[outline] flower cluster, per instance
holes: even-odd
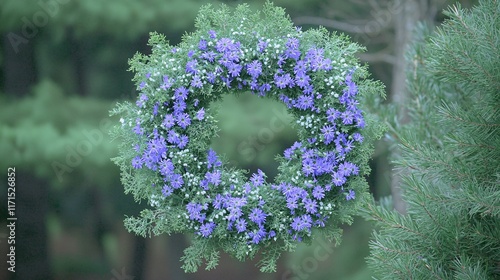
[[[161,209],[178,209],[175,219],[185,232],[194,232],[198,238],[207,239],[215,238],[230,240],[248,255],[254,253],[261,245],[281,240],[298,242],[311,237],[313,228],[324,228],[339,205],[347,205],[356,199],[356,189],[350,186],[351,178],[362,175],[359,159],[355,156],[357,149],[364,141],[363,131],[365,121],[359,105],[356,73],[359,68],[353,55],[338,53],[339,44],[321,32],[303,31],[299,28],[282,28],[280,23],[266,27],[257,21],[238,14],[233,20],[238,23],[234,28],[222,28],[206,23],[175,48],[166,44],[159,35],[155,35],[153,53],[146,59],[137,56],[133,62],[137,73],[135,78],[140,92],[139,98],[122,123],[122,128],[134,134],[133,155],[128,163],[134,169],[131,178],[146,177],[147,186],[141,185],[152,206]],[[300,140],[287,149],[279,159],[281,173],[273,183],[267,181],[265,173],[260,170],[247,179],[242,171],[230,168],[209,146],[216,125],[209,109],[210,103],[233,91],[244,91],[283,102],[295,117]],[[262,32],[268,28],[274,32]]]

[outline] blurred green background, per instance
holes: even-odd
[[[261,274],[252,262],[241,263],[224,255],[217,270],[185,274],[181,271],[179,259],[190,238],[182,235],[160,236],[149,239],[138,238],[125,231],[122,221],[125,215],[134,215],[144,207],[123,194],[118,168],[109,159],[117,154],[116,144],[107,135],[109,127],[118,122],[107,114],[117,101],[132,100],[137,96],[126,61],[136,52],[149,53],[147,42],[149,32],[156,31],[165,34],[172,44],[178,43],[184,33],[193,29],[194,19],[199,8],[206,3],[236,5],[242,1],[152,0],[49,0],[33,1],[1,0],[0,5],[0,182],[0,279],[302,279],[371,279],[364,260],[368,253],[368,242],[372,229],[370,224],[359,218],[345,230],[343,243],[337,249],[322,241],[284,256],[280,262],[276,274]],[[387,86],[388,102],[404,103],[404,51],[419,20],[435,26],[444,19],[440,10],[457,1],[379,0],[319,0],[297,1],[277,0],[274,4],[284,7],[295,23],[305,29],[322,25],[333,31],[347,33],[355,41],[367,47],[367,52],[359,55],[361,60],[369,63],[374,78],[382,80]],[[214,150],[227,155],[232,165],[254,171],[259,167],[272,177],[277,173],[274,156],[295,142],[296,132],[290,127],[290,118],[281,104],[248,95],[229,97],[212,108],[219,111],[220,137],[213,141]],[[16,167],[16,274],[7,271],[7,197],[7,167]],[[391,194],[391,167],[388,160],[390,151],[382,140],[377,147],[372,163],[373,173],[369,180],[375,199]],[[263,0],[248,0],[252,8],[259,9]],[[475,3],[471,1],[459,1],[467,8]]]

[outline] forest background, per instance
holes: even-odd
[[[144,206],[134,202],[132,198],[123,194],[118,168],[109,159],[117,154],[116,143],[110,141],[106,130],[119,120],[109,117],[109,111],[117,101],[132,100],[137,96],[126,61],[137,52],[149,53],[147,42],[149,31],[164,33],[172,44],[178,43],[184,33],[192,30],[198,9],[207,2],[235,6],[242,1],[150,0],[104,1],[44,0],[30,2],[11,0],[3,0],[0,4],[0,182],[7,182],[7,167],[16,167],[16,238],[17,274],[7,272],[7,197],[2,187],[0,201],[0,279],[223,279],[228,275],[243,279],[371,279],[370,271],[365,266],[372,226],[361,217],[345,229],[343,242],[337,249],[321,240],[311,246],[305,246],[281,259],[277,273],[261,274],[252,262],[241,263],[224,255],[217,270],[185,274],[180,268],[179,259],[190,238],[182,235],[162,236],[146,239],[129,234],[123,227],[123,215],[135,215]],[[387,101],[396,105],[405,103],[405,52],[420,21],[431,27],[439,25],[445,18],[441,10],[459,1],[464,8],[473,6],[477,1],[425,0],[320,0],[294,1],[276,0],[275,4],[285,8],[296,25],[306,29],[324,25],[328,30],[349,34],[353,41],[365,46],[368,50],[360,56],[361,61],[369,63],[372,76],[386,84]],[[212,144],[217,152],[226,154],[233,165],[254,171],[259,167],[272,177],[278,171],[273,158],[296,140],[296,133],[290,126],[290,117],[283,113],[284,108],[279,104],[248,96],[224,99],[219,118],[221,134]],[[390,161],[393,152],[385,138],[377,144],[372,163],[373,173],[369,179],[371,191],[376,199],[393,194],[395,209],[405,212]],[[253,9],[262,8],[263,0],[248,1]]]

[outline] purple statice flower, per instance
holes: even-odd
[[[267,215],[264,211],[259,208],[253,208],[250,214],[249,215],[249,219],[255,223],[259,225],[265,223],[265,222]]]
[[[202,38],[199,42],[198,47],[201,50],[206,50],[207,46],[207,41],[203,39]]]
[[[268,44],[269,43],[263,40],[259,40],[259,42],[257,44],[257,50],[261,53],[267,48]]]
[[[221,165],[222,163],[220,162],[218,157],[215,151],[211,148],[210,148],[208,152],[207,161],[207,168],[217,167]]]
[[[142,168],[143,163],[142,160],[140,156],[137,156],[132,159],[132,167],[136,169],[138,169]]]
[[[325,196],[324,189],[320,186],[319,185],[314,188],[312,193],[313,197],[319,200],[323,199]]]
[[[146,94],[142,94],[139,99],[136,103],[136,104],[139,108],[143,108],[145,104],[148,99],[148,96]]]
[[[217,56],[217,54],[216,53],[212,51],[207,51],[209,52],[205,52],[201,54],[201,58],[206,60],[212,63],[214,62]]]
[[[191,123],[191,119],[187,113],[181,113],[176,116],[176,121],[178,125],[184,129],[186,129]]]
[[[262,186],[265,180],[264,177],[265,175],[263,171],[259,169],[257,174],[255,173],[253,174],[250,180],[254,186],[255,187],[257,187]]]
[[[183,175],[177,174],[173,174],[171,177],[170,181],[172,186],[174,189],[178,189],[181,188],[184,183],[182,176]]]
[[[174,114],[178,114],[183,113],[186,108],[186,104],[185,101],[179,100],[175,100],[173,105],[174,113]]]
[[[246,231],[247,222],[243,219],[238,219],[236,222],[236,229],[238,233],[242,233],[242,232]]]
[[[187,99],[188,95],[188,91],[185,87],[181,86],[182,87],[177,88],[174,93],[174,97],[176,100],[180,100],[185,101]]]
[[[327,125],[320,129],[323,134],[324,138],[324,143],[328,145],[330,143],[334,140],[335,136],[335,124],[334,126],[330,125]]]
[[[205,174],[205,178],[209,184],[210,183],[214,185],[214,186],[218,186],[221,182],[220,176],[221,178],[221,174],[220,170],[216,170],[213,172],[208,172]]]
[[[317,212],[317,206],[318,206],[316,201],[312,199],[308,198],[303,199],[304,207],[305,208],[307,213],[313,214]]]
[[[330,123],[335,124],[335,120],[339,118],[341,115],[340,111],[337,110],[333,108],[329,108],[326,113],[327,115],[327,119]]]
[[[248,64],[247,65],[247,71],[250,76],[254,78],[257,78],[262,72],[262,65],[260,61],[256,60],[255,60]]]
[[[346,195],[346,200],[351,200],[355,199],[355,191],[351,189],[350,191],[349,189],[349,193]]]
[[[169,196],[173,193],[173,189],[169,186],[165,184],[162,189],[162,193],[164,197],[168,197]]]
[[[339,172],[334,172],[332,176],[332,183],[336,186],[338,187],[343,185],[346,181],[346,178]]]
[[[216,226],[217,225],[213,222],[208,222],[210,223],[206,223],[202,225],[201,225],[198,233],[204,237],[209,237],[215,228]]]
[[[202,120],[203,120],[205,115],[205,111],[204,108],[201,108],[201,109],[197,111],[196,116],[197,119],[201,121]]]
[[[299,217],[294,217],[292,222],[291,225],[292,229],[296,231],[301,231],[305,229],[310,229],[312,225],[312,219],[310,215],[306,214]]]
[[[179,140],[177,144],[177,147],[180,149],[184,149],[186,147],[189,142],[189,140],[188,136],[184,135],[181,135],[179,138]]]
[[[211,39],[215,39],[217,36],[215,31],[213,30],[209,30],[208,32],[209,36]]]
[[[187,62],[186,65],[185,70],[186,68],[186,73],[197,74],[198,70],[197,69],[198,62],[195,60],[191,60]]]
[[[166,114],[164,119],[162,123],[163,127],[167,129],[169,129],[175,125],[175,119],[173,115],[171,114]]]
[[[300,95],[297,100],[297,102],[294,106],[299,109],[304,110],[306,110],[313,107],[314,103],[314,98],[310,95]]]
[[[364,138],[360,133],[357,132],[352,135],[352,136],[355,141],[361,143],[363,142]]]

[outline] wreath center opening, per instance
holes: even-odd
[[[276,155],[281,154],[295,142],[299,140],[296,129],[292,127],[293,116],[287,110],[286,106],[282,103],[265,97],[261,97],[247,92],[225,95],[222,100],[214,102],[210,107],[213,111],[219,127],[218,137],[214,137],[211,142],[211,146],[219,155],[225,155],[230,165],[236,168],[249,171],[246,175],[249,180],[251,174],[256,173],[260,168],[268,177],[271,183],[278,173],[279,164],[275,159]]]

